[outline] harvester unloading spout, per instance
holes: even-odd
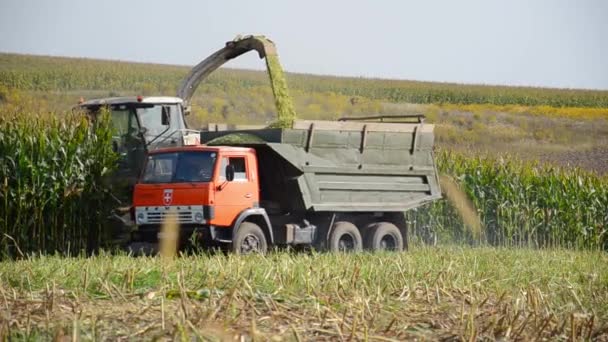
[[[200,82],[205,79],[214,71],[230,60],[250,51],[253,50],[257,51],[260,59],[265,58],[268,72],[279,119],[276,124],[280,126],[290,126],[295,118],[295,111],[287,90],[287,86],[278,57],[275,45],[272,41],[263,36],[257,36],[249,35],[247,36],[237,36],[234,40],[227,42],[224,47],[208,57],[193,68],[190,72],[183,80],[178,91],[177,96],[184,101],[184,106],[188,111],[191,104],[191,99]]]
[[[264,58],[269,55],[276,55],[276,50],[273,42],[263,36],[250,36],[242,37],[238,36],[233,40],[226,43],[225,47],[211,55],[191,69],[190,73],[184,78],[177,93],[177,97],[183,99],[185,105],[189,105],[192,95],[202,80],[204,80],[210,74],[228,61],[252,50],[256,50],[260,58]]]

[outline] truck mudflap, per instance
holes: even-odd
[[[274,244],[274,237],[271,223],[269,218],[264,208],[252,208],[242,211],[239,215],[234,222],[232,232],[232,237],[235,236],[242,222],[249,221],[255,223],[260,226],[266,235],[266,238],[269,244]]]

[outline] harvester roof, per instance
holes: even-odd
[[[95,99],[83,102],[84,103],[79,104],[84,107],[92,106],[121,104],[138,103],[163,104],[180,104],[184,101],[178,97],[160,96],[129,96],[127,97],[114,97]]]

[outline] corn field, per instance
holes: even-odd
[[[92,251],[101,246],[107,239],[103,227],[104,217],[108,215],[108,209],[111,204],[109,189],[104,179],[112,170],[115,160],[111,147],[111,130],[107,119],[99,120],[94,128],[84,116],[68,115],[59,117],[9,114],[2,114],[0,121],[0,256],[13,257],[33,252],[79,253],[84,250]]]
[[[414,225],[414,235],[423,239],[436,238],[440,240],[485,243],[500,246],[531,247],[552,247],[608,249],[608,178],[578,169],[564,170],[550,166],[528,163],[508,158],[495,159],[478,157],[473,158],[449,152],[443,151],[437,155],[439,169],[455,178],[474,203],[481,219],[482,229],[479,237],[463,224],[454,208],[446,201],[440,201],[417,211],[409,213],[409,219]]]
[[[323,76],[287,73],[287,79],[291,90],[295,92],[314,93],[330,93],[353,97],[354,102],[357,97],[392,102],[404,102],[426,104],[479,104],[564,107],[608,107],[608,91],[477,85],[464,85],[447,83]],[[84,90],[137,91],[144,95],[158,94],[171,95],[175,94],[177,86],[190,68],[185,66],[178,66],[95,60],[90,59],[49,57],[0,53],[0,85],[21,90],[48,91],[80,91]],[[227,95],[242,93],[249,89],[268,86],[267,72],[259,71],[220,69],[199,86],[199,93],[223,91]]]
[[[109,179],[115,166],[116,158],[111,148],[112,132],[107,118],[98,121],[93,125],[83,117],[74,114],[59,116],[18,115],[14,114],[0,114],[0,257],[13,257],[34,252],[79,253],[84,250],[93,251],[99,247],[110,247],[111,235],[106,219],[114,203]],[[481,234],[476,234],[463,224],[458,212],[445,200],[408,213],[411,228],[410,233],[416,239],[438,238],[442,242],[461,242],[502,246],[553,247],[608,250],[608,178],[578,169],[567,170],[505,158],[468,157],[443,150],[437,156],[438,165],[442,172],[453,177],[472,200],[478,211],[482,225]]]

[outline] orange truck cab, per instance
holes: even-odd
[[[270,228],[270,222],[264,209],[260,208],[257,159],[254,149],[242,147],[211,147],[198,145],[184,147],[160,149],[149,153],[140,180],[134,189],[134,211],[135,221],[138,227],[135,240],[155,242],[162,223],[169,215],[173,215],[180,226],[180,239],[183,245],[194,236],[207,247],[221,243],[233,243],[235,228],[243,228],[247,232],[241,237],[248,242],[239,242],[240,252],[259,249],[266,249],[269,242],[273,240],[272,231],[261,227]]]

